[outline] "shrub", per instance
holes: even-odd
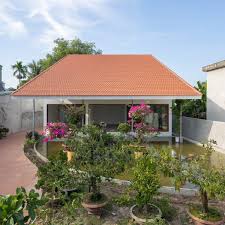
[[[27,132],[26,135],[26,139],[27,139],[31,140],[33,137],[33,131],[29,131],[31,132]],[[34,131],[34,140],[38,141],[40,137],[40,134],[36,131]]]
[[[1,126],[0,127],[0,139],[6,136],[9,131],[9,129],[5,127]]]
[[[59,154],[52,158],[50,158],[50,161],[41,167],[38,168],[38,172],[37,173],[38,179],[37,183],[35,187],[38,189],[43,189],[44,193],[48,193],[54,197],[60,197],[64,189],[80,189],[83,183],[83,174],[76,171],[72,171],[70,165],[67,161],[67,157],[65,153],[61,151]]]
[[[15,195],[0,196],[0,224],[3,225],[9,225],[13,224],[18,225],[24,225],[29,224],[36,218],[36,214],[35,210],[39,207],[43,205],[45,202],[44,200],[39,198],[39,194],[33,190],[31,190],[28,194],[26,191],[22,186],[21,188],[17,188],[16,193]],[[28,213],[28,215],[25,215],[25,209]]]
[[[105,133],[101,128],[92,125],[90,126],[86,126],[82,128],[72,136],[70,136],[66,143],[66,144],[70,149],[75,151],[75,154],[72,163],[75,170],[80,170],[84,171],[87,176],[87,182],[90,191],[94,197],[90,200],[98,200],[101,196],[100,192],[100,188],[99,184],[102,182],[102,177],[113,178],[116,174],[120,173],[124,170],[126,157],[126,153],[122,147],[122,142],[115,138],[110,134]]]
[[[120,123],[117,128],[117,132],[118,131],[125,134],[131,131],[131,126],[127,123]]]
[[[153,203],[161,209],[162,213],[162,217],[168,221],[172,221],[177,214],[177,212],[176,208],[173,207],[169,201],[169,199],[164,197],[163,198],[154,200]]]
[[[160,176],[157,162],[154,157],[153,158],[151,154],[145,154],[137,160],[137,162],[133,170],[134,175],[132,183],[132,188],[137,192],[136,199],[137,204],[141,207],[145,207],[146,206],[152,201],[154,196],[157,194],[158,190],[160,187],[160,179],[159,181]]]

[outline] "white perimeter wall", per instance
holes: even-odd
[[[207,118],[208,120],[221,121],[225,122],[225,68],[221,68],[221,69],[214,70],[207,73]]]
[[[199,119],[187,117],[183,117],[183,129],[182,129],[184,137],[201,143],[206,143],[208,139],[209,140],[212,139],[216,141],[217,143],[218,148],[222,149],[225,154],[225,122],[221,122],[208,120]]]
[[[32,129],[33,107],[32,99],[13,98],[9,95],[2,95],[4,96],[0,96],[0,125],[2,125],[10,129],[10,133],[14,133],[22,130],[26,130],[28,131]],[[41,100],[36,100],[36,127],[39,128],[43,126],[43,101]]]

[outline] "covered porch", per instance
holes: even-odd
[[[131,100],[78,100],[66,99],[62,100],[54,99],[45,99],[44,104],[43,110],[44,122],[43,127],[49,122],[66,122],[65,109],[65,105],[71,104],[79,106],[84,105],[85,111],[83,118],[81,118],[80,124],[84,125],[97,124],[104,123],[108,132],[115,132],[119,124],[123,123],[128,121],[128,114],[129,110],[132,105],[137,105],[143,103],[150,105],[153,112],[146,118],[147,122],[153,127],[160,131],[160,136],[172,136],[172,112],[171,108],[172,104],[172,99],[153,99],[145,100],[141,99],[139,100],[135,99]]]

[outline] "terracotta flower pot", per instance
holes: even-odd
[[[104,200],[100,202],[90,202],[84,201],[81,203],[84,208],[88,211],[88,214],[91,214],[100,216],[102,213],[102,209],[108,204],[108,200],[106,196],[104,194]]]
[[[150,219],[140,218],[135,215],[134,210],[137,206],[138,205],[133,205],[130,209],[130,215],[131,217],[136,223],[141,225],[147,223],[145,222],[150,222],[154,220]],[[157,217],[162,217],[162,213],[160,209],[156,206],[152,204],[148,204],[151,206],[157,209],[158,213]]]
[[[66,151],[67,155],[67,159],[68,161],[72,160],[72,159],[74,156],[75,152],[73,151],[67,151],[69,150]]]
[[[191,214],[189,210],[187,210],[188,215],[190,216],[192,220],[195,225],[223,225],[225,221],[225,218],[224,218],[220,221],[213,222],[204,220],[197,217]]]

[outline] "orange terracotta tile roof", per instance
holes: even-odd
[[[176,74],[151,55],[68,55],[43,72],[14,92],[12,96],[200,96],[201,94],[195,89]]]

